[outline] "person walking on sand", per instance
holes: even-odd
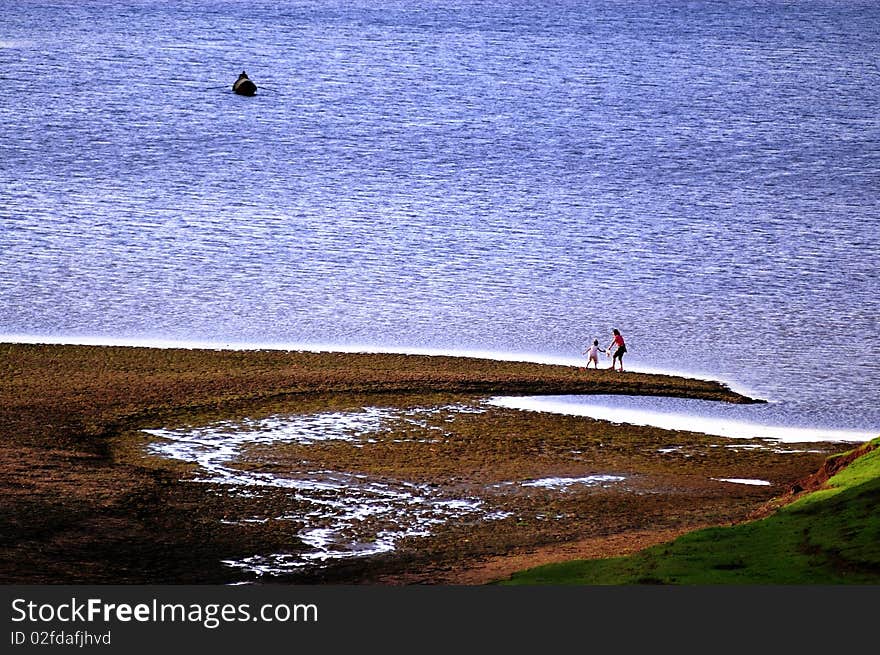
[[[593,344],[586,349],[583,353],[589,358],[585,369],[589,369],[590,363],[593,363],[595,369],[598,369],[598,365],[599,345],[598,339],[594,339]]]
[[[623,372],[623,356],[627,351],[624,339],[618,329],[614,328],[612,331],[613,335],[613,340],[606,350],[609,352],[614,348],[612,363],[610,369],[615,370],[615,364],[619,359],[620,365],[619,371]]]

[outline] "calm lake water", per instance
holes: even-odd
[[[594,337],[606,346],[612,326],[620,328],[630,344],[626,363],[633,369],[675,371],[721,379],[771,401],[775,419],[791,424],[880,431],[880,332],[877,319],[880,242],[880,7],[872,1],[782,1],[335,2],[4,0],[0,34],[0,335],[5,339],[166,340],[493,352],[509,357],[575,358]],[[243,69],[261,86],[252,99],[233,95],[230,85]]]

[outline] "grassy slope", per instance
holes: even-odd
[[[830,479],[824,488],[805,495],[766,518],[736,526],[707,529],[688,534],[672,542],[653,547],[627,557],[597,560],[580,560],[544,566],[520,572],[499,584],[588,585],[668,584],[683,585],[740,584],[880,584],[880,442],[879,438],[869,443],[874,449],[858,458]]]

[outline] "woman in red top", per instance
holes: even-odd
[[[613,355],[611,369],[615,369],[615,363],[618,359],[620,363],[620,371],[623,372],[623,356],[627,351],[624,339],[618,329],[615,328],[612,330],[613,334],[613,339],[611,343],[608,347],[609,351],[612,347],[616,348]]]

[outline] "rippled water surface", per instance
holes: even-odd
[[[127,338],[472,350],[574,358],[594,336],[606,345],[615,326],[629,339],[631,368],[684,371],[728,380],[785,405],[802,423],[880,431],[880,332],[877,325],[880,185],[880,10],[873,2],[476,2],[323,2],[6,0],[0,25],[0,181],[0,332],[4,337]],[[261,88],[252,99],[233,95],[230,83],[245,69]]]

